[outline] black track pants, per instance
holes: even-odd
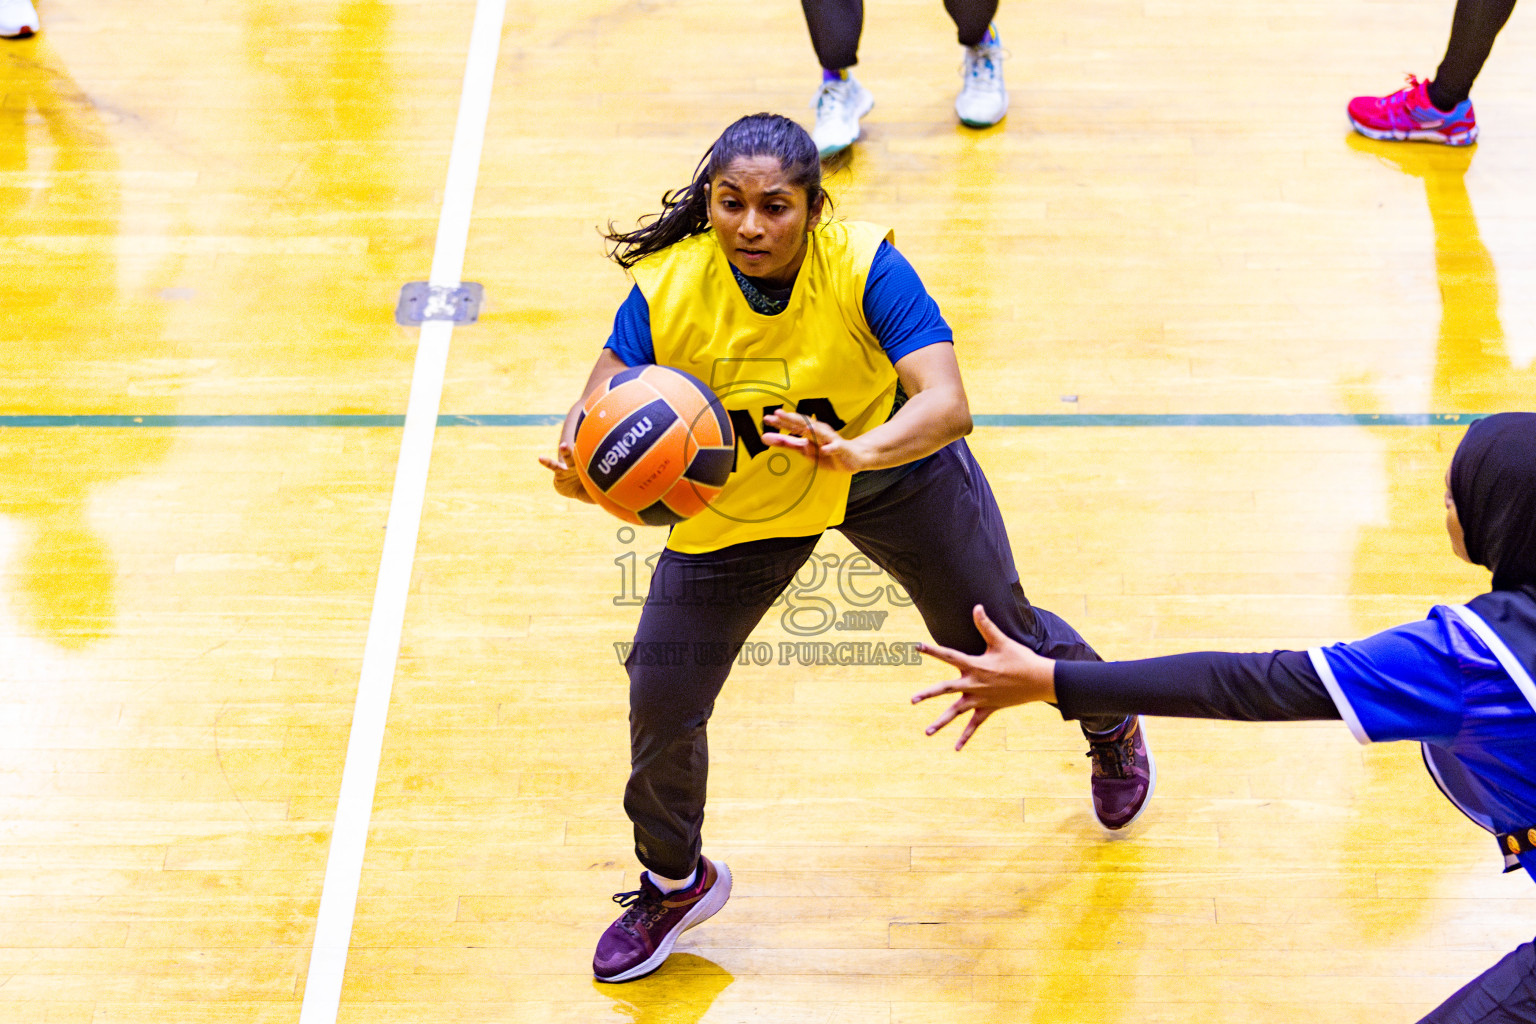
[[[1458,0],[1446,53],[1429,88],[1430,100],[1441,110],[1449,110],[1467,98],[1474,82],[1489,55],[1496,36],[1507,21],[1515,5],[1515,0]]]
[[[863,0],[802,0],[802,5],[817,58],[823,68],[838,69],[854,66],[857,62],[857,53],[863,26]],[[975,45],[982,40],[997,11],[999,0],[945,0],[945,7],[956,25],[959,44],[967,46]]]

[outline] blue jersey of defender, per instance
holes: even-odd
[[[1426,763],[1443,792],[1474,821],[1494,833],[1522,832],[1536,825],[1536,686],[1530,678],[1536,635],[1520,594],[1487,594],[1467,607],[1435,607],[1426,620],[1396,627],[1360,641],[1313,650],[1312,660],[1350,729],[1361,743],[1415,739],[1423,743]],[[1536,877],[1536,851],[1505,857],[1512,868],[1515,860]],[[1497,632],[1489,623],[1489,618],[1500,623]]]

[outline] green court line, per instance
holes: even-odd
[[[264,414],[162,415],[104,415],[0,415],[0,428],[57,428],[66,427],[97,428],[304,427],[341,427],[398,428],[403,426],[405,417],[399,414],[324,414],[314,415]],[[564,414],[477,415],[445,414],[439,417],[438,426],[552,426],[563,422]]]
[[[1301,427],[1419,426],[1448,426],[1465,425],[1491,414],[1484,413],[1332,414],[1074,414],[978,414],[973,416],[974,425],[1003,427],[1168,427],[1172,426],[1229,427],[1278,426]]]
[[[972,417],[978,427],[1296,427],[1465,426],[1489,413],[1329,414],[1307,413],[1296,414],[1178,413],[1169,414],[977,414]],[[402,428],[403,414],[338,414],[304,415],[270,414],[154,415],[0,415],[0,429],[51,428],[165,428],[238,427],[286,428],[343,427]],[[563,413],[535,414],[442,414],[437,422],[440,427],[509,427],[556,426],[564,421]]]

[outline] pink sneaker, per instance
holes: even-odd
[[[1434,142],[1452,146],[1467,146],[1475,143],[1479,133],[1470,97],[1448,112],[1439,111],[1432,103],[1427,94],[1428,81],[1409,74],[1409,86],[1386,97],[1356,97],[1348,104],[1348,115],[1354,130],[1366,136],[1377,140]]]

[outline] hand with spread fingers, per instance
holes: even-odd
[[[539,456],[539,462],[554,473],[553,483],[556,490],[561,496],[595,504],[595,500],[586,490],[575,467],[574,446],[569,442],[563,441],[558,444],[556,457],[552,459],[545,456]]]
[[[870,468],[870,460],[858,439],[844,439],[828,424],[800,413],[781,409],[764,416],[764,423],[776,431],[764,433],[761,440],[767,445],[797,451],[817,461],[818,468],[853,473]]]
[[[960,677],[922,690],[912,697],[913,704],[948,693],[961,695],[925,732],[931,736],[962,714],[972,712],[954,748],[960,751],[980,726],[994,712],[1002,708],[1037,701],[1055,701],[1054,661],[1043,657],[1006,635],[990,619],[979,603],[973,610],[973,618],[988,647],[982,655],[969,655],[947,648],[924,644],[917,645],[921,652],[948,664],[961,672]]]

